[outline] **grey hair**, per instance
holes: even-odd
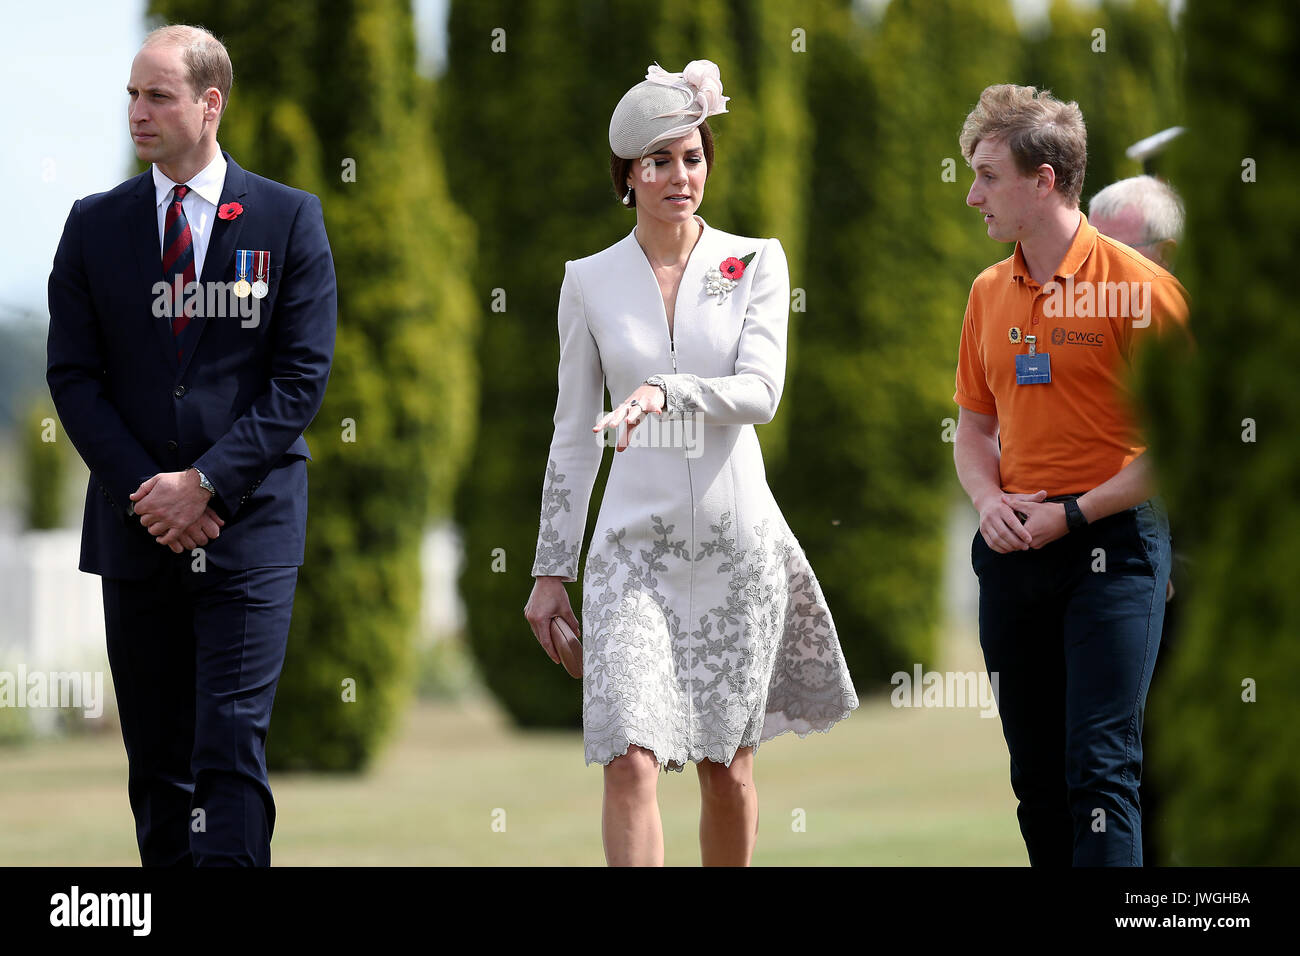
[[[1092,218],[1114,219],[1127,207],[1134,206],[1142,217],[1145,243],[1152,243],[1171,238],[1181,243],[1184,225],[1184,209],[1180,196],[1166,183],[1148,174],[1117,181],[1100,190],[1089,202],[1088,213]]]

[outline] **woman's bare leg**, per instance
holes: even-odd
[[[697,763],[701,787],[700,843],[702,864],[706,866],[728,865],[749,866],[756,842],[758,827],[758,799],[753,780],[753,747],[744,747],[737,750],[730,766],[705,759]]]
[[[626,754],[613,759],[604,769],[604,792],[602,818],[602,834],[607,864],[611,866],[662,866],[664,858],[662,826],[657,801],[657,780],[660,767],[653,752],[636,745],[630,745]]]

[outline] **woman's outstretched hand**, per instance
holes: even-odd
[[[593,434],[609,427],[618,427],[619,431],[616,452],[621,452],[628,447],[631,432],[644,418],[644,414],[650,413],[662,415],[665,404],[665,393],[663,387],[656,385],[643,385],[638,388],[613,410],[601,418],[592,428]],[[639,400],[639,406],[630,404],[634,400]],[[626,423],[626,428],[621,427]]]
[[[523,612],[539,643],[553,662],[563,666],[554,647],[551,632],[551,622],[554,617],[561,617],[569,626],[575,635],[581,640],[581,630],[572,609],[567,591],[560,576],[540,576],[535,579],[535,585]]]

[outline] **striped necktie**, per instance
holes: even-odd
[[[177,185],[173,191],[173,199],[166,213],[163,246],[163,270],[166,281],[174,288],[178,275],[183,283],[181,293],[176,295],[172,312],[172,330],[178,344],[180,336],[190,321],[190,317],[183,312],[184,289],[196,280],[192,238],[190,228],[181,202],[190,189],[186,185]],[[182,357],[182,351],[178,346],[177,353],[178,362]]]

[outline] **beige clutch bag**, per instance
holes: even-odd
[[[582,646],[570,627],[562,618],[556,617],[551,620],[550,627],[553,645],[564,668],[571,677],[578,679],[582,677]]]

